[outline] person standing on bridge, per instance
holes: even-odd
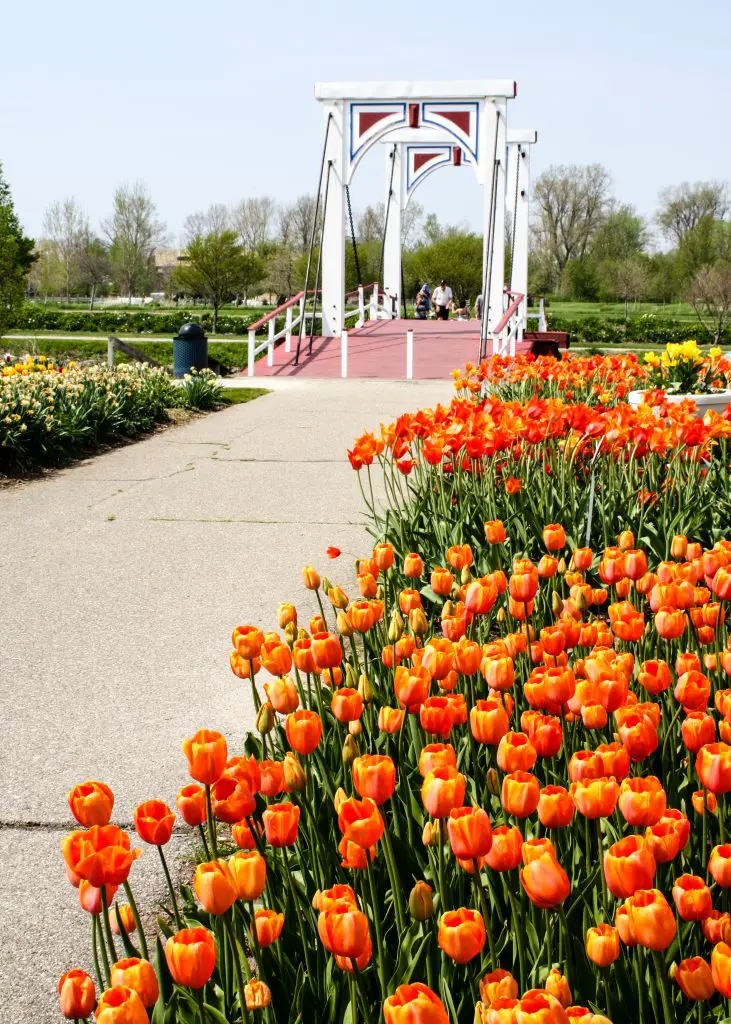
[[[431,307],[430,293],[428,285],[424,284],[417,294],[415,301],[415,308],[416,318],[426,320]]]
[[[434,291],[432,298],[436,312],[436,317],[439,319],[447,320],[449,316],[449,311],[453,296],[451,288],[447,286],[444,280],[441,280],[439,285]]]

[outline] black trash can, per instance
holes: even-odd
[[[181,327],[177,336],[173,338],[173,372],[175,378],[182,378],[193,368],[197,370],[207,369],[208,365],[208,340],[200,325],[193,323],[185,323]]]

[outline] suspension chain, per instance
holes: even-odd
[[[353,248],[357,282],[359,286],[363,283],[362,281],[359,260],[357,245],[354,228],[354,224],[351,203],[349,186],[345,184],[345,191],[351,236]]]

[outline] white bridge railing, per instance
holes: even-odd
[[[523,311],[523,305],[525,301],[525,294],[508,292],[511,301],[501,319],[491,333],[493,355],[514,356],[518,345],[522,341],[524,320]]]
[[[271,367],[274,363],[274,350],[276,342],[284,338],[284,349],[286,353],[291,352],[293,335],[304,321],[303,336],[307,333],[308,321],[311,328],[314,319],[322,321],[322,311],[306,310],[306,294],[302,291],[251,325],[248,331],[248,376],[254,376],[256,359],[262,352],[267,351],[267,365]],[[371,292],[370,299],[366,306],[366,288],[362,285],[344,296],[346,302],[354,303],[352,308],[344,310],[343,318],[345,322],[355,317],[354,328],[362,327],[367,320],[373,320],[382,318],[381,314],[384,309],[379,300],[379,288],[377,282],[370,287]],[[267,326],[267,336],[257,344],[256,334],[263,326]],[[276,319],[283,314],[285,315],[285,324],[278,332],[276,329]]]

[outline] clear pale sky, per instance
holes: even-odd
[[[322,114],[312,95],[315,80],[511,78],[518,82],[518,97],[509,107],[508,126],[539,130],[532,162],[535,174],[552,163],[603,163],[611,170],[616,196],[651,215],[659,188],[686,179],[731,179],[731,4],[726,0],[616,0],[612,2],[455,0],[449,3],[372,0],[359,4],[322,0],[207,0],[134,0],[111,6],[95,0],[4,0],[0,17],[0,156],[26,230],[37,235],[48,204],[73,194],[96,224],[109,210],[114,187],[125,180],[144,179],[175,243],[186,215],[209,205],[267,193],[284,202],[315,188],[322,140]],[[480,225],[481,194],[470,169],[435,172],[416,195],[442,220]],[[382,154],[371,152],[358,170],[351,189],[356,209],[384,197]]]

